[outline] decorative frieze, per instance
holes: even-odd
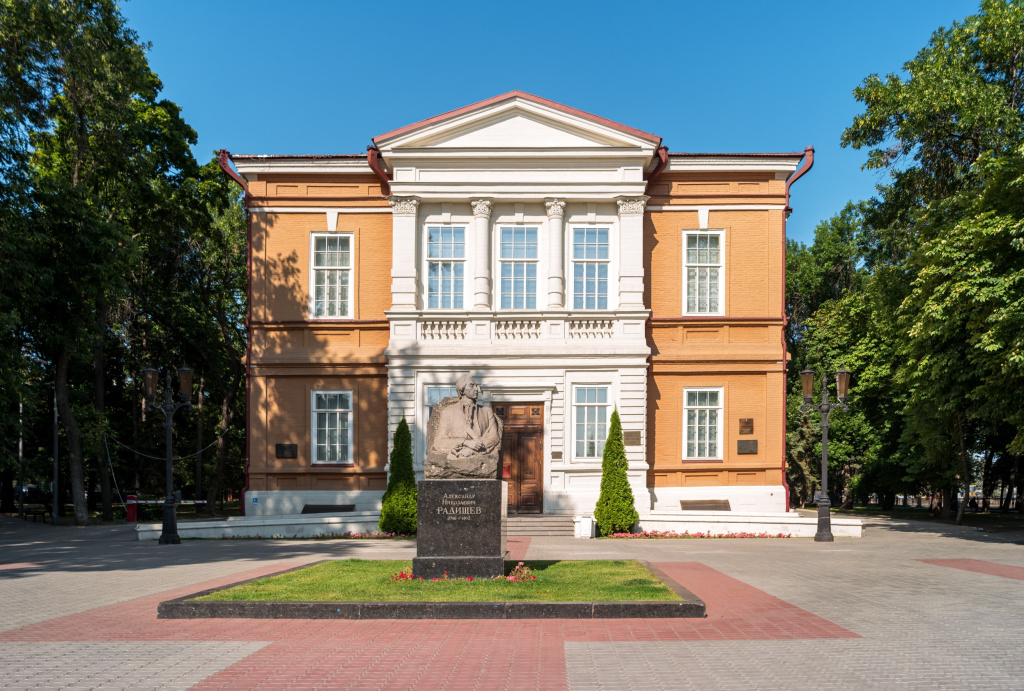
[[[404,197],[392,196],[388,198],[394,215],[416,215],[419,202],[419,199],[415,197]]]

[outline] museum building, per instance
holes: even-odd
[[[229,155],[246,190],[249,224],[248,462],[244,505],[248,515],[377,510],[386,485],[389,442],[403,416],[413,432],[415,467],[422,473],[427,421],[435,404],[454,393],[455,380],[468,372],[482,385],[481,400],[505,422],[502,456],[511,513],[592,514],[598,496],[603,447],[613,409],[620,413],[633,493],[641,516],[711,510],[762,513],[787,511],[785,476],[785,228],[790,186],[813,163],[813,153],[706,154],[669,152],[657,136],[517,90],[376,136],[365,155]]]

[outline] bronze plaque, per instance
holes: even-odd
[[[737,453],[740,455],[750,455],[758,453],[758,440],[737,440]]]
[[[739,421],[739,434],[746,435],[753,434],[754,430],[753,419],[751,418],[740,418]]]
[[[277,458],[297,458],[297,444],[276,444],[275,452]]]
[[[551,456],[552,460],[561,460],[563,456],[562,452],[560,451],[552,451]]]
[[[638,446],[642,445],[641,430],[623,430],[623,442],[625,446]]]

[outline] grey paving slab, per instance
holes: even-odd
[[[258,651],[268,644],[261,642],[150,642],[0,643],[0,689],[187,689],[210,676]]]

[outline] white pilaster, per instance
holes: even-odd
[[[616,200],[619,207],[619,236],[620,259],[619,282],[619,309],[644,309],[643,298],[643,223],[645,206],[649,196],[620,197]]]
[[[551,199],[545,201],[548,219],[549,249],[548,308],[563,308],[565,304],[564,255],[565,240],[563,220],[566,201]]]
[[[388,198],[392,208],[393,220],[393,257],[391,274],[392,278],[392,310],[415,310],[417,301],[416,258],[417,236],[417,211],[419,200],[415,197],[402,197],[392,196]]]
[[[481,309],[489,309],[491,305],[491,258],[490,241],[491,237],[490,218],[492,207],[492,201],[487,199],[471,200],[474,217],[475,272],[474,285],[474,308]]]

